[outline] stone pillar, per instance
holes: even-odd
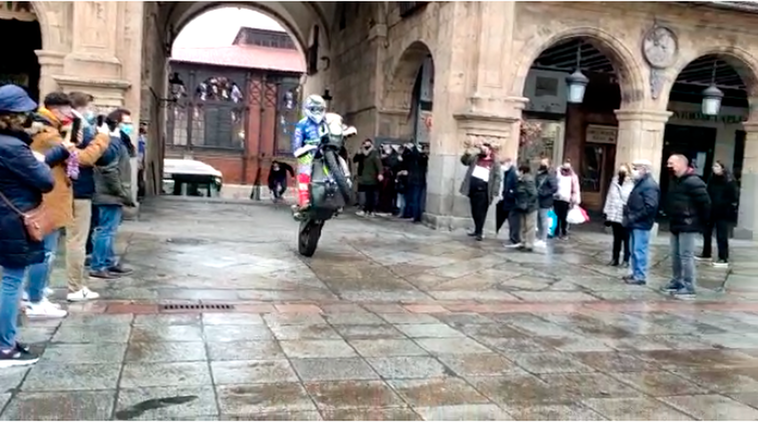
[[[123,28],[124,23],[119,17],[119,2],[111,2],[81,1],[73,3],[73,28],[77,28],[73,33],[73,43],[71,53],[66,56],[66,73],[70,75],[90,75],[108,78],[119,78],[122,65],[116,57],[117,39],[118,31]]]
[[[639,159],[645,159],[651,161],[653,168],[653,176],[656,180],[660,180],[660,174],[662,158],[663,138],[666,123],[672,113],[668,111],[654,110],[629,110],[621,109],[615,111],[618,122],[618,134],[615,164],[617,168],[621,163],[629,163]]]
[[[40,103],[46,95],[57,90],[58,86],[54,75],[59,75],[63,73],[64,64],[64,60],[66,53],[57,51],[43,50],[36,50],[35,52],[38,57],[38,59],[40,66],[40,78],[39,83]]]
[[[739,205],[738,222],[737,226],[734,231],[734,237],[738,239],[747,239],[751,240],[755,239],[758,234],[758,122],[745,122],[743,125],[746,132],[745,149],[741,180]]]

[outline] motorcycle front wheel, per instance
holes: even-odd
[[[324,222],[318,222],[310,219],[306,219],[300,223],[298,239],[298,250],[301,255],[307,257],[312,257],[317,248]]]
[[[352,190],[340,164],[338,159],[338,155],[333,151],[329,150],[324,153],[325,162],[337,185],[341,193],[346,204],[349,204],[352,196]]]

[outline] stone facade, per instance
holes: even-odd
[[[306,52],[313,43],[314,26],[319,26],[317,71],[305,79],[305,94],[323,92],[327,87],[335,98],[331,106],[357,127],[361,136],[401,136],[409,134],[410,93],[422,60],[431,54],[436,68],[427,209],[429,220],[439,227],[458,227],[467,220],[467,200],[456,193],[465,170],[457,161],[466,139],[486,139],[500,143],[502,156],[516,156],[520,121],[525,103],[524,83],[532,63],[546,48],[570,37],[586,37],[613,60],[622,94],[618,118],[617,164],[643,158],[660,164],[663,130],[671,112],[667,110],[669,93],[678,74],[689,63],[703,55],[716,53],[735,67],[748,88],[753,111],[758,87],[758,59],[754,53],[758,44],[758,14],[713,7],[707,4],[595,2],[430,2],[409,16],[401,17],[399,2],[353,3],[250,3],[250,7],[261,9],[282,21]],[[173,36],[195,15],[222,3],[86,2],[34,2],[43,32],[43,49],[38,53],[42,67],[41,91],[88,87],[104,106],[126,105],[151,120],[151,141],[148,154],[159,179],[165,118],[160,107],[166,88],[165,59]],[[739,234],[752,237],[758,226],[758,121],[752,112],[746,125],[747,139],[743,175]],[[671,65],[659,70],[650,68],[640,48],[643,35],[655,25],[663,25],[674,31],[679,49]]]

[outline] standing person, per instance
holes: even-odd
[[[56,229],[44,238],[45,260],[30,266],[28,272],[28,289],[27,293],[29,300],[26,313],[29,317],[52,318],[63,318],[68,314],[58,306],[48,301],[44,294],[48,284],[58,249],[59,238],[62,230],[73,222],[73,194],[71,176],[66,160],[49,163],[55,183],[53,190],[43,196],[43,202]],[[64,140],[64,135],[75,137],[79,135],[69,133],[74,115],[69,96],[62,92],[54,92],[47,95],[43,101],[44,106],[39,108],[29,132],[32,137],[31,149],[44,155],[62,146],[68,149],[74,148],[69,142]]]
[[[723,268],[729,266],[729,248],[728,241],[730,225],[736,222],[738,193],[736,183],[731,174],[719,160],[712,166],[713,173],[708,182],[707,189],[711,202],[711,214],[703,233],[704,240],[702,254],[695,260],[710,260],[712,252],[712,237],[715,229],[718,249],[718,260],[712,263],[714,267]]]
[[[535,179],[537,187],[538,195],[539,207],[537,216],[539,229],[538,234],[539,239],[535,242],[535,246],[542,248],[546,247],[549,230],[548,213],[553,208],[554,202],[554,197],[558,190],[558,183],[557,178],[554,172],[550,167],[550,160],[547,158],[542,158],[538,172]]]
[[[411,218],[414,223],[420,223],[422,219],[424,207],[424,193],[426,182],[426,170],[428,158],[423,152],[418,145],[409,142],[405,147],[403,154],[403,168],[406,172],[406,178],[407,184],[405,198],[405,209],[402,218]]]
[[[396,190],[395,181],[395,176],[392,169],[397,168],[399,162],[397,152],[388,144],[383,144],[381,156],[383,171],[383,179],[380,185],[378,207],[378,211],[385,215],[390,215],[394,213],[395,207]]]
[[[605,216],[606,224],[612,228],[613,234],[613,243],[612,258],[609,265],[614,267],[620,265],[620,256],[623,244],[623,267],[628,267],[630,258],[630,236],[628,231],[623,225],[624,210],[630,194],[635,185],[634,179],[629,176],[629,166],[623,164],[619,167],[617,175],[613,177],[610,187],[608,191],[603,212]]]
[[[371,217],[375,215],[378,192],[378,186],[383,180],[383,168],[381,158],[379,152],[375,150],[372,139],[365,139],[361,149],[354,158],[354,162],[358,163],[358,191],[363,193],[365,197],[362,211],[358,211],[357,215]]]
[[[673,275],[672,279],[665,289],[678,298],[687,300],[695,298],[696,274],[696,269],[694,257],[696,238],[702,232],[710,217],[711,209],[711,202],[706,185],[698,175],[688,172],[688,160],[684,155],[675,154],[668,159],[667,166],[672,178],[667,195],[666,206],[666,213],[669,218],[670,230],[670,243]]]
[[[573,207],[581,204],[580,186],[578,177],[572,168],[570,162],[565,162],[560,168],[557,177],[558,185],[558,189],[555,196],[554,206],[557,219],[556,235],[564,241],[568,235],[568,227],[567,218],[569,210]]]
[[[516,192],[518,184],[518,170],[511,158],[505,158],[503,165],[505,169],[503,176],[502,189],[502,197],[501,206],[505,217],[508,222],[509,232],[509,242],[504,245],[508,248],[521,248],[523,239],[521,237],[521,219],[519,215],[514,212],[516,205]]]
[[[31,124],[31,114],[37,107],[22,88],[15,85],[0,86],[0,234],[0,265],[2,269],[2,290],[0,294],[0,368],[34,364],[39,358],[30,352],[28,347],[18,342],[16,337],[20,298],[25,272],[30,265],[43,263],[46,258],[44,243],[30,240],[21,214],[35,209],[42,204],[44,194],[50,192],[54,186],[54,179],[49,167],[35,158],[29,146],[32,141],[26,131]],[[49,148],[46,158],[60,160],[53,155],[68,156],[61,146]]]
[[[93,250],[90,277],[102,279],[112,279],[129,274],[133,271],[125,267],[118,261],[114,249],[117,231],[123,217],[123,206],[134,206],[131,189],[131,171],[130,158],[134,150],[130,145],[129,135],[132,131],[131,115],[127,109],[118,109],[107,115],[106,122],[111,130],[109,147],[106,153],[109,157],[114,157],[110,161],[98,164],[94,173],[95,191],[92,201],[98,214],[98,224],[93,233]]]
[[[536,230],[537,213],[539,208],[539,197],[534,177],[530,174],[531,170],[528,162],[519,166],[518,173],[518,178],[515,199],[515,205],[513,212],[520,220],[519,225],[521,229],[520,237],[522,244],[518,249],[529,252],[534,250]]]
[[[138,173],[137,177],[138,185],[138,198],[142,199],[145,195],[146,186],[145,188],[145,160],[147,137],[147,122],[140,122],[139,128],[137,152],[138,154]]]
[[[396,165],[393,169],[393,173],[395,176],[396,198],[396,215],[401,218],[403,218],[405,210],[407,188],[408,182],[408,173],[405,160],[404,159],[405,149],[406,149],[404,145],[400,145],[397,149],[398,159],[397,157]]]
[[[468,168],[460,189],[461,194],[469,197],[474,225],[473,231],[469,232],[469,236],[475,237],[477,241],[483,240],[483,230],[489,206],[496,197],[501,186],[502,172],[499,162],[496,158],[492,147],[488,142],[467,148],[461,158],[461,163]]]
[[[96,118],[90,107],[93,97],[88,94],[80,92],[73,92],[69,94],[74,114],[81,119],[82,129],[82,140],[76,144],[79,163],[79,176],[72,181],[73,195],[73,218],[66,227],[66,265],[68,285],[68,291],[67,300],[73,302],[90,300],[99,298],[99,294],[90,290],[84,283],[84,270],[86,251],[86,243],[90,230],[92,207],[92,198],[95,192],[94,173],[94,166],[101,158],[108,147],[110,142],[107,126],[96,128]]]
[[[274,160],[269,170],[268,181],[268,186],[272,194],[274,202],[280,201],[287,189],[287,174],[289,173],[290,177],[294,178],[294,170],[290,165]]]
[[[632,274],[622,278],[627,284],[640,285],[646,284],[647,279],[650,233],[654,225],[660,202],[660,188],[651,175],[652,165],[649,160],[638,160],[633,163],[631,173],[634,185],[627,199],[626,205],[623,209],[622,225],[630,235],[631,264]]]

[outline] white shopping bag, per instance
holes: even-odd
[[[582,224],[588,222],[588,217],[586,212],[582,208],[578,206],[574,206],[569,210],[566,221],[570,224]]]

